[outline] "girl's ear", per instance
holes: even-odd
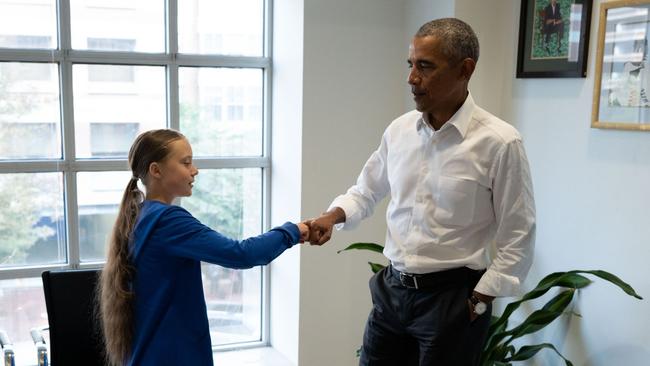
[[[158,179],[162,177],[161,167],[160,166],[157,162],[154,162],[149,165],[148,174],[150,176],[156,179]]]

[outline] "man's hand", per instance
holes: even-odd
[[[493,296],[485,295],[475,291],[474,290],[472,295],[478,299],[480,301],[486,304],[491,304],[494,299],[494,297]],[[468,300],[467,298],[467,302],[469,309],[470,322],[473,322],[479,315],[474,312],[474,306],[469,298]]]
[[[306,222],[310,228],[309,242],[313,245],[321,245],[327,242],[331,237],[334,225],[336,224],[345,222],[345,213],[340,207],[336,207],[331,210],[314,219],[307,221]]]

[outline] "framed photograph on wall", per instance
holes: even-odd
[[[650,0],[620,0],[601,3],[600,8],[596,66],[592,110],[592,127],[601,128],[650,131],[650,61],[648,53],[648,40],[650,32]]]
[[[572,77],[586,77],[586,70],[591,16],[592,0],[521,0],[521,7],[516,78],[549,78]]]

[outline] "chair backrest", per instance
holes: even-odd
[[[104,365],[103,349],[100,325],[95,311],[96,307],[95,293],[100,270],[57,270],[43,272],[42,277],[49,325],[50,345],[50,361],[53,366],[83,365],[85,366]]]

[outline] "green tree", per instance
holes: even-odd
[[[43,188],[49,183],[41,176],[30,174],[9,174],[0,176],[0,208],[0,243],[0,265],[24,263],[27,251],[35,244],[37,240],[51,236],[55,232],[50,227],[38,224],[42,216],[46,213],[45,209],[52,206],[51,198],[46,197],[49,193],[44,195]]]
[[[216,170],[201,170],[199,182],[194,188],[192,198],[183,200],[183,205],[206,225],[229,237],[236,238],[241,238],[243,234],[243,172],[239,169],[220,169]],[[185,104],[180,105],[180,118],[182,122],[183,132],[192,145],[194,151],[205,150],[207,142],[218,143],[219,139],[209,121],[203,120],[200,116],[198,108]]]
[[[53,234],[53,230],[47,226],[37,224],[48,211],[55,215],[56,210],[52,210],[54,203],[58,198],[53,190],[56,186],[44,175],[36,174],[2,174],[0,178],[0,240],[0,266],[10,264],[18,264],[23,263],[27,251],[35,244],[38,239],[45,238]],[[10,89],[17,81],[16,65],[9,63],[0,63],[0,141],[5,142],[18,137],[12,134],[6,123],[17,121],[23,116],[31,113],[43,97],[34,97],[32,93],[15,93]],[[4,151],[12,148],[3,142],[0,146],[0,158],[11,156],[11,151]]]

